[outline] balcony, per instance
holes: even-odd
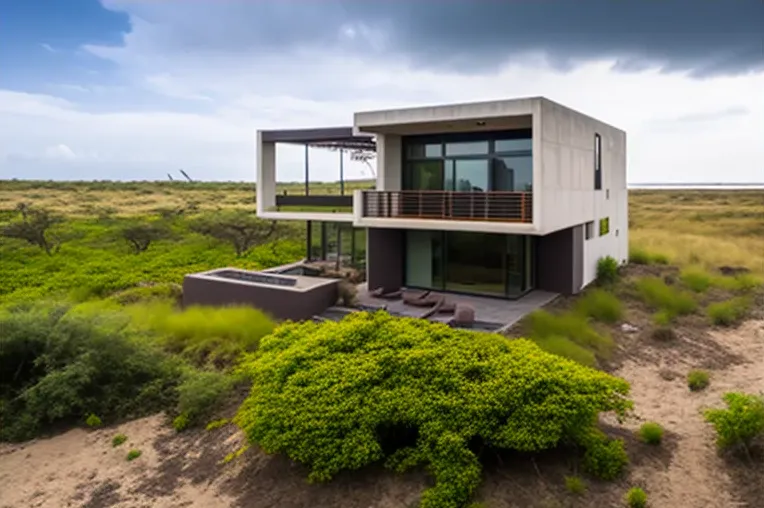
[[[479,221],[529,224],[533,222],[532,192],[493,191],[485,192],[436,191],[428,190],[406,190],[402,191],[365,191],[361,192],[363,218],[420,219],[466,221],[470,220]]]

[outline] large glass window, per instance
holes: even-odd
[[[406,285],[410,287],[499,296],[519,296],[533,288],[534,280],[535,255],[531,237],[520,235],[505,235],[465,232],[415,231],[406,232]]]
[[[462,134],[445,134],[441,136],[416,136],[404,138],[404,163],[403,188],[410,190],[485,191],[505,191],[532,192],[533,173],[531,130],[512,131]]]

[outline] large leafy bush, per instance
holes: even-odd
[[[481,467],[472,445],[480,442],[491,447],[530,452],[552,448],[563,442],[602,444],[601,440],[591,439],[598,413],[605,411],[625,412],[631,407],[628,382],[545,352],[528,340],[510,340],[498,335],[462,331],[416,319],[400,319],[382,312],[353,314],[340,322],[285,324],[261,341],[259,352],[247,356],[241,367],[254,381],[252,390],[235,417],[249,439],[270,453],[282,453],[311,467],[310,480],[326,481],[342,470],[356,469],[384,458],[388,466],[400,471],[423,462],[434,477],[436,484],[422,495],[422,506],[443,508],[464,506],[479,483]]]

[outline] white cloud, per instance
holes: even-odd
[[[40,46],[47,51],[51,53],[57,53],[57,50],[54,48],[49,44],[45,43],[41,43]]]
[[[61,143],[61,144],[54,145],[46,147],[44,154],[45,158],[56,160],[73,160],[77,158],[77,155],[65,144]]]
[[[583,62],[567,75],[553,70],[542,55],[528,54],[494,74],[464,75],[415,68],[402,61],[304,49],[282,54],[221,53],[179,50],[164,39],[163,27],[133,16],[133,28],[121,47],[86,46],[86,51],[117,64],[122,81],[118,93],[105,88],[98,93],[102,101],[112,93],[115,101],[111,110],[88,111],[87,102],[73,103],[57,97],[0,90],[0,174],[7,176],[46,175],[59,178],[164,178],[165,173],[183,166],[197,179],[251,180],[254,175],[253,130],[351,124],[353,112],[380,108],[543,95],[628,131],[629,180],[635,182],[728,181],[764,181],[764,73],[697,80],[680,73],[666,74],[655,68],[627,74],[613,70],[615,60]],[[99,154],[65,167],[66,174],[49,159],[20,164],[14,154],[38,153],[58,144],[71,148],[74,154]],[[299,179],[302,174],[302,151],[286,148],[279,151],[279,176],[284,179]],[[384,47],[384,34],[361,25],[345,25],[338,37]],[[316,152],[311,161],[311,173],[318,178],[336,178],[336,154]],[[147,111],[133,108],[126,90],[163,97],[168,106]],[[350,177],[364,176],[362,164],[346,165]],[[77,100],[88,101],[87,94],[80,94]],[[91,83],[76,84],[90,90]]]

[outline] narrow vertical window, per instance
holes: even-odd
[[[601,152],[601,136],[597,133],[595,133],[594,140],[594,190],[601,190],[602,186],[602,174],[601,159],[602,161]]]

